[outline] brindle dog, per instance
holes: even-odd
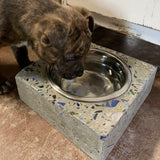
[[[73,7],[67,6],[63,6],[54,0],[0,0],[0,47],[6,46],[10,45],[21,68],[23,68],[29,64],[31,64],[29,60],[26,46],[17,47],[16,45],[22,42],[27,41],[37,55],[43,60],[50,64],[54,69],[57,72],[63,77],[67,79],[71,79],[82,75],[84,70],[83,63],[85,56],[89,49],[91,41],[91,33],[93,30],[93,19],[89,11],[83,8]],[[10,84],[3,79],[3,82],[0,82],[0,94],[7,92],[9,88],[11,88]],[[2,81],[2,76],[0,77],[0,81]]]

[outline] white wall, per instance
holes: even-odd
[[[127,21],[142,25],[159,30],[160,30],[160,0],[67,0],[67,3],[72,5],[76,5],[85,7],[92,11],[96,12],[109,17],[114,17],[120,19],[127,20]]]

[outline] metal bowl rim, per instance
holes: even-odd
[[[132,79],[131,72],[129,68],[127,66],[127,64],[126,64],[118,57],[106,51],[101,50],[97,49],[90,49],[90,51],[95,51],[100,52],[104,54],[108,55],[115,58],[117,60],[118,60],[123,67],[125,71],[126,75],[126,80],[122,88],[106,96],[93,98],[91,97],[82,97],[76,96],[66,92],[63,90],[56,84],[52,81],[50,74],[50,67],[51,66],[47,65],[47,73],[49,80],[50,83],[53,88],[59,93],[65,97],[70,99],[73,100],[83,102],[88,102],[90,103],[95,102],[99,102],[111,100],[111,99],[116,98],[120,96],[125,93],[128,89],[131,83]]]

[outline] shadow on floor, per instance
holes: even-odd
[[[20,67],[19,69],[18,65],[14,64],[9,64],[3,65],[5,64],[1,65],[0,63],[0,75],[4,77],[9,78],[15,76],[18,71],[20,71]]]

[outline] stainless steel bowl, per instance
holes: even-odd
[[[58,92],[64,96],[70,99],[79,101],[88,102],[99,102],[109,100],[117,97],[125,93],[130,85],[131,81],[131,73],[127,65],[118,58],[110,53],[102,51],[95,49],[91,49],[87,55],[86,59],[85,60],[85,70],[83,75],[74,79],[70,80],[65,79],[54,73],[53,69],[52,69],[49,65],[47,70],[49,79],[51,83],[53,88]]]

